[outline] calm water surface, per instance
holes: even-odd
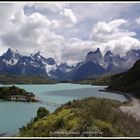
[[[18,87],[23,88],[26,90],[35,94],[37,99],[43,101],[40,103],[32,103],[14,102],[10,102],[0,101],[0,134],[3,133],[7,133],[6,136],[11,136],[17,133],[21,127],[31,120],[33,118],[36,116],[36,112],[38,108],[38,107],[42,106],[47,108],[51,112],[55,110],[57,107],[50,103],[63,104],[69,101],[69,100],[85,98],[86,97],[91,97],[108,98],[120,101],[126,101],[126,98],[122,95],[113,93],[101,92],[97,90],[103,89],[106,87],[102,86],[94,86],[86,85],[72,84],[68,84],[64,83],[62,84],[34,85],[15,85]],[[5,85],[0,85],[0,86],[4,86]]]

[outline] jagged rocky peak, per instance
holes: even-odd
[[[60,71],[65,72],[63,73],[70,72],[74,67],[75,66],[71,66],[66,63],[61,63],[61,64],[57,66],[59,70]]]
[[[40,51],[37,52],[33,54],[31,54],[32,58],[33,58],[37,61],[42,60],[42,61],[46,61],[48,59],[42,55]]]
[[[128,51],[127,51],[126,56],[127,60],[129,58],[135,57],[133,56],[138,57],[140,56],[140,49],[137,50],[133,49]]]
[[[101,52],[99,48],[98,48],[94,51],[90,51],[87,55],[87,56],[99,53],[101,54]]]
[[[126,64],[128,69],[133,66],[134,62],[136,62],[139,58],[140,60],[140,49],[136,50],[137,49],[132,49],[128,51],[127,51],[126,55],[124,59],[125,59],[125,64]]]
[[[55,60],[51,57],[50,57],[48,58],[47,59],[47,64],[52,65],[56,64]]]
[[[35,55],[40,55],[40,51],[39,50],[36,54],[35,52]]]
[[[102,58],[102,54],[99,48],[98,48],[94,51],[95,52],[91,51],[87,54],[85,62],[89,62],[100,63]]]
[[[74,66],[70,66],[66,63],[62,63],[58,66],[61,70],[62,69],[72,68]]]
[[[61,63],[60,66],[67,66],[67,63]]]
[[[39,51],[34,54],[31,55],[35,58],[38,58],[40,55],[40,51]]]
[[[104,60],[105,62],[109,62],[109,64],[112,60],[114,56],[114,55],[110,50],[106,52],[104,56]]]
[[[110,50],[106,52],[105,55],[106,56],[113,56],[113,54]]]
[[[101,53],[99,48],[98,47],[94,53]]]
[[[14,49],[9,48],[8,49],[3,55],[4,56],[10,56],[15,54],[17,52],[13,50]]]
[[[8,49],[1,57],[2,59],[9,60],[13,58],[16,59],[18,59],[20,55],[18,54],[17,50],[16,50],[9,48]]]
[[[13,50],[10,48],[9,47],[6,53],[7,53],[11,54],[15,51]]]

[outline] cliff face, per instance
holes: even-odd
[[[109,87],[108,88],[108,89],[113,90],[121,91],[130,93],[136,97],[140,98],[140,60],[138,60],[133,66],[132,68],[127,71],[123,73],[118,74],[111,77],[111,83]]]

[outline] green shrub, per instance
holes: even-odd
[[[37,111],[37,118],[39,118],[40,119],[49,114],[49,111],[44,107],[39,107],[39,109]]]

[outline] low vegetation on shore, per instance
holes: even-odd
[[[58,108],[55,112],[51,113],[50,113],[44,109],[40,109],[42,113],[37,113],[38,115],[29,123],[21,128],[19,133],[18,136],[25,137],[58,137],[76,137],[74,136],[81,137],[104,137],[109,136],[107,137],[114,136],[112,137],[121,136],[140,136],[140,122],[136,121],[134,117],[126,113],[124,113],[118,108],[121,104],[120,102],[107,99],[85,98],[87,99],[78,100],[74,100],[67,103]]]
[[[111,81],[112,74],[113,75],[115,74],[111,73],[107,73],[105,74],[100,75],[96,76],[98,75],[94,76],[93,76],[88,79],[86,79],[78,81],[73,81],[73,83],[84,84],[97,85],[102,86],[106,86],[110,85]]]
[[[2,74],[0,74],[0,83],[3,84],[53,84],[57,82],[53,80],[52,80],[45,76],[34,76],[36,75],[32,76],[17,75]]]

